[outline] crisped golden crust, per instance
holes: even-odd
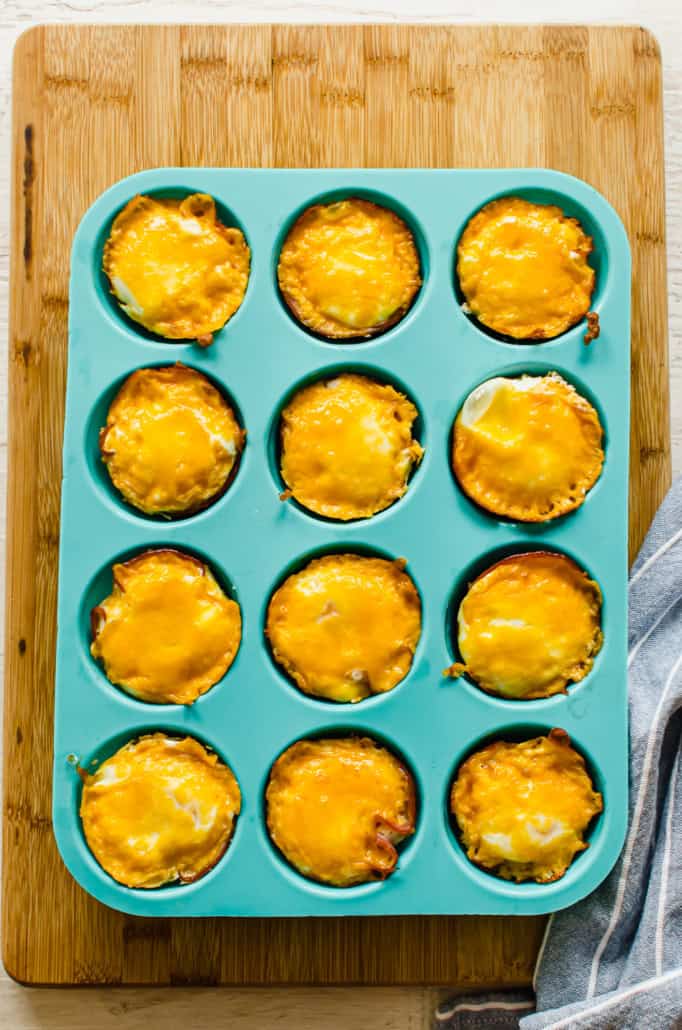
[[[580,681],[587,675],[602,644],[600,587],[573,561],[563,554],[543,550],[510,556],[493,565],[474,580],[460,605],[457,618],[459,650],[465,662],[456,669],[457,675],[465,672],[485,691],[502,697],[527,700],[551,696],[566,691],[567,684]]]
[[[412,435],[412,425],[418,413],[412,402],[392,387],[354,373],[344,373],[327,380],[315,383],[300,390],[283,410],[281,418],[281,473],[291,495],[304,507],[328,518],[346,520],[369,517],[386,508],[406,492],[409,475],[424,452]]]
[[[472,217],[461,236],[457,250],[457,276],[468,310],[484,325],[498,333],[519,340],[540,341],[556,337],[581,320],[589,310],[595,282],[595,270],[587,263],[594,244],[576,219],[568,217],[556,206],[531,203],[518,197],[502,197],[487,204]]]
[[[114,485],[130,504],[147,514],[175,516],[192,514],[213,502],[228,487],[236,468],[245,437],[229,404],[204,375],[179,363],[172,366],[139,369],[128,377],[111,404],[99,440],[101,455]]]
[[[543,522],[559,517],[579,507],[601,473],[604,459],[602,426],[595,408],[555,372],[541,377],[522,376],[517,379],[498,378],[487,381],[470,394],[455,420],[452,457],[453,470],[461,487],[472,500],[494,514],[527,522]]]
[[[126,562],[113,565],[113,590],[91,613],[92,644],[91,651],[94,658],[102,661],[108,680],[141,700],[153,703],[191,704],[220,680],[234,661],[241,639],[241,613],[237,603],[226,596],[205,564],[193,556],[168,548],[145,551]]]
[[[283,298],[296,318],[310,330],[331,339],[367,338],[383,332],[401,319],[409,309],[421,285],[419,257],[412,234],[405,223],[393,212],[361,198],[352,197],[334,203],[313,205],[302,213],[291,228],[283,245],[278,264],[278,279]]]
[[[599,316],[596,312],[588,312],[586,316],[587,328],[584,338],[584,344],[587,346],[600,336],[601,330]]]
[[[266,631],[275,658],[304,693],[340,702],[357,702],[373,694],[390,691],[406,676],[410,668],[421,630],[421,605],[419,595],[411,578],[404,570],[404,562],[350,554],[326,556],[312,561],[301,571],[288,577],[272,596],[268,608]]]
[[[460,767],[451,790],[450,805],[460,830],[462,843],[470,860],[503,879],[547,883],[561,879],[576,855],[589,846],[583,837],[591,822],[603,809],[602,796],[594,790],[583,759],[572,747],[567,734],[554,728],[548,735],[517,743],[497,741],[472,754]]]
[[[222,328],[240,306],[247,288],[250,266],[250,252],[241,230],[224,226],[217,218],[214,200],[206,194],[193,194],[182,199],[135,196],[116,216],[103,251],[103,269],[109,280],[112,292],[128,316],[152,332],[171,340],[197,339],[204,345],[210,343],[213,333]]]
[[[288,748],[273,765],[266,790],[267,824],[271,838],[288,861],[306,877],[338,887],[343,887],[387,877],[395,868],[398,858],[396,846],[413,833],[416,825],[416,791],[412,775],[397,757],[370,738],[349,737],[323,740],[299,740]]]
[[[129,742],[91,773],[82,772],[83,784],[80,812],[85,838],[95,858],[105,871],[117,881],[129,887],[149,889],[173,882],[190,883],[205,875],[222,857],[230,841],[241,805],[241,794],[233,773],[218,757],[192,738],[174,738],[161,733],[155,733]]]

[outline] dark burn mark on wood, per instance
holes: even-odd
[[[474,60],[455,60],[452,66],[458,74],[471,74],[476,73],[488,75],[499,72],[499,61],[489,60]]]
[[[24,129],[23,197],[24,201],[24,229],[23,260],[27,279],[30,279],[33,253],[33,189],[35,178],[34,140],[34,130],[32,124],[27,124]]]
[[[635,231],[634,237],[637,242],[650,244],[656,246],[662,246],[665,242],[663,235],[657,232],[651,231]]]
[[[193,56],[181,57],[181,70],[183,71],[191,69],[201,71],[208,71],[226,73],[227,69],[227,58]]]
[[[656,38],[650,31],[644,28],[640,28],[635,34],[634,51],[636,57],[652,58],[658,61],[661,55],[660,51],[660,47]]]
[[[122,977],[113,975],[104,965],[95,962],[93,963],[76,963],[74,967],[73,980],[74,984],[80,984],[119,985]]]
[[[652,446],[642,445],[639,452],[642,463],[646,463],[657,459],[662,458],[667,460],[669,452],[667,447],[663,446]]]
[[[272,59],[272,68],[284,71],[303,70],[313,69],[318,65],[318,59],[316,56],[303,53],[292,53],[288,54],[275,55]]]
[[[58,551],[59,547],[59,535],[58,514],[54,514],[57,519],[57,525],[50,524],[43,528],[39,528],[38,537],[40,544],[44,544],[46,552]]]
[[[229,85],[234,89],[240,91],[249,91],[258,93],[267,92],[271,86],[271,82],[268,76],[262,75],[243,75],[235,74],[230,80]]]
[[[22,365],[25,369],[34,363],[34,354],[31,342],[30,340],[17,340],[13,348],[14,358],[17,364]]]
[[[128,107],[132,101],[133,97],[132,87],[127,90],[107,92],[108,91],[99,91],[95,89],[91,91],[91,103],[103,106]]]
[[[635,112],[635,107],[634,103],[627,101],[619,101],[619,102],[596,104],[590,108],[590,112],[593,117],[627,117],[632,116]]]
[[[499,50],[499,59],[506,61],[546,61],[548,54],[543,50],[536,50],[517,48],[510,48]]]
[[[44,81],[46,88],[56,90],[67,90],[88,93],[89,83],[87,79],[64,75],[46,75]]]
[[[18,648],[19,654],[23,656],[26,652],[27,647],[25,638],[20,638],[18,642]]]
[[[27,827],[32,830],[43,831],[49,831],[52,827],[52,822],[49,816],[45,816],[40,813],[33,810],[30,804],[23,802],[17,803],[7,802],[5,806],[5,817],[8,823],[21,826]]]
[[[560,31],[557,25],[551,31],[544,48],[548,59],[555,59],[583,61],[588,57],[588,43],[587,32],[579,29],[575,30],[563,28]]]
[[[44,310],[54,313],[63,314],[65,317],[68,312],[68,297],[56,294],[41,294],[41,304]]]
[[[425,85],[423,86],[415,86],[409,90],[409,96],[420,100],[444,102],[453,102],[455,98],[455,86],[443,86]]]
[[[321,102],[332,107],[363,107],[365,103],[365,98],[363,93],[358,90],[332,87],[328,89],[323,88],[320,96]]]
[[[405,52],[403,53],[397,53],[389,54],[380,53],[367,55],[365,59],[366,63],[373,67],[407,66],[409,62],[409,54]]]

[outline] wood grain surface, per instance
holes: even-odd
[[[669,452],[661,87],[658,47],[647,31],[618,27],[337,26],[49,26],[34,29],[20,39],[14,63],[12,293],[10,345],[10,455],[4,744],[3,950],[6,967],[19,980],[34,983],[166,984],[325,983],[486,985],[528,983],[542,929],[541,919],[410,918],[365,920],[141,920],[111,912],[85,896],[62,867],[50,830],[50,783],[61,440],[65,374],[69,246],[78,218],[97,195],[119,177],[153,165],[360,166],[548,166],[576,174],[599,188],[620,212],[633,247],[633,418],[631,462],[631,546],[636,548],[670,479]]]

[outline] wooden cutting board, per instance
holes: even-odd
[[[10,453],[4,761],[3,949],[5,966],[13,976],[27,983],[396,984],[507,985],[528,983],[544,925],[541,919],[422,918],[299,920],[146,920],[115,913],[94,902],[72,881],[58,857],[51,830],[50,793],[61,444],[66,363],[69,248],[79,218],[99,193],[123,175],[158,165],[277,166],[548,166],[578,175],[606,194],[626,223],[633,249],[631,549],[637,548],[670,479],[661,69],[658,47],[652,36],[640,28],[385,26],[47,26],[33,29],[19,39],[14,61],[13,204],[10,361]]]

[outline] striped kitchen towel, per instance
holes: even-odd
[[[679,763],[682,744],[682,482],[679,478],[662,505],[632,570],[629,588],[630,807],[627,840],[614,870],[600,887],[580,903],[551,917],[538,957],[533,984],[536,993],[510,992],[493,996],[459,996],[436,1011],[434,1026],[440,1030],[550,1030],[682,1030],[682,770]]]

